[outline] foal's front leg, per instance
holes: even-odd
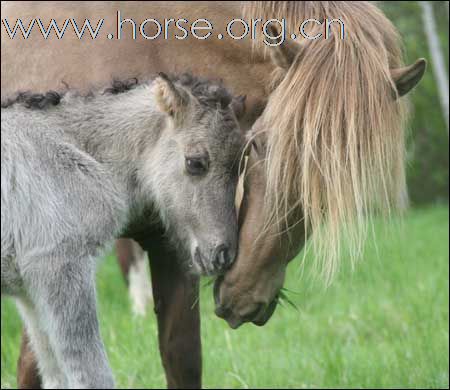
[[[69,388],[111,388],[115,385],[100,335],[96,311],[95,282],[95,264],[93,259],[88,257],[68,259],[67,255],[63,261],[54,256],[52,257],[29,259],[23,275],[24,283],[30,300],[33,304],[37,315],[38,326],[48,337],[50,347],[58,364],[65,376]],[[33,348],[35,344],[33,339],[34,335],[29,333]],[[41,367],[40,354],[36,351],[39,366]],[[42,378],[45,385],[47,378]],[[46,371],[41,371],[44,376]]]
[[[16,301],[17,307],[25,324],[28,334],[30,334],[30,341],[26,336],[25,331],[23,334],[24,338],[21,349],[21,354],[18,368],[20,371],[20,375],[24,375],[21,381],[25,386],[19,388],[40,388],[40,382],[38,375],[38,371],[40,371],[42,376],[45,380],[42,388],[49,389],[67,388],[66,378],[56,359],[54,352],[51,347],[48,335],[41,327],[38,314],[34,306],[29,300],[18,298]],[[36,361],[36,356],[39,363],[39,370]]]
[[[158,322],[159,343],[162,362],[166,373],[167,384],[168,388],[201,388],[202,363],[201,354],[200,318],[198,298],[199,284],[199,278],[186,275],[178,264],[175,250],[165,247],[160,240],[146,243],[143,247],[149,252],[155,310]]]

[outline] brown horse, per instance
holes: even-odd
[[[105,85],[113,77],[122,78],[147,75],[160,71],[192,70],[206,77],[221,78],[234,94],[247,94],[247,110],[242,124],[248,128],[260,117],[253,130],[255,147],[250,155],[240,222],[240,250],[234,266],[215,286],[217,312],[235,327],[246,321],[264,324],[275,307],[274,301],[283,283],[286,264],[298,251],[312,230],[325,245],[317,245],[319,259],[323,259],[325,274],[330,276],[335,269],[342,233],[359,249],[366,215],[373,209],[388,210],[405,199],[403,160],[403,99],[399,99],[419,81],[424,71],[424,62],[420,61],[410,67],[402,68],[399,39],[393,26],[374,6],[367,3],[321,2],[295,3],[256,2],[219,4],[201,3],[195,5],[177,2],[175,7],[163,3],[81,4],[74,10],[70,4],[60,4],[56,10],[52,3],[2,5],[2,15],[13,23],[19,17],[28,22],[34,16],[46,21],[53,17],[61,26],[69,16],[81,19],[87,17],[95,21],[105,17],[104,30],[114,33],[118,9],[123,17],[140,21],[145,17],[195,20],[203,17],[223,31],[227,21],[241,17],[286,18],[288,34],[298,31],[299,21],[314,18],[318,20],[340,18],[345,24],[345,39],[340,39],[333,25],[331,39],[301,40],[301,44],[287,41],[277,48],[266,51],[280,53],[275,66],[260,42],[247,39],[235,40],[225,35],[224,39],[160,39],[149,41],[140,36],[135,41],[130,38],[131,22],[124,23],[124,40],[78,40],[74,35],[58,40],[54,36],[46,40],[34,35],[26,39],[2,40],[2,98],[18,90],[34,90],[63,89],[66,82],[72,88],[87,90],[94,84]],[[170,387],[199,387],[201,382],[201,362],[198,308],[190,310],[198,285],[198,280],[186,277],[171,260],[177,255],[169,247],[155,246],[154,234],[141,225],[136,227],[133,236],[149,253],[162,359]],[[33,360],[25,359],[28,350],[25,345],[20,375],[33,374]],[[309,24],[307,31],[311,37],[320,26]]]

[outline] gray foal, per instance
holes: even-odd
[[[112,388],[114,382],[100,334],[96,310],[95,275],[96,259],[113,239],[120,236],[132,224],[146,217],[145,224],[162,224],[170,238],[189,261],[187,269],[194,273],[210,275],[221,273],[230,266],[236,256],[238,231],[234,202],[244,138],[239,129],[231,97],[222,87],[189,76],[173,79],[161,75],[150,83],[120,94],[103,94],[81,97],[67,94],[53,107],[37,110],[25,106],[38,107],[46,99],[24,99],[1,110],[1,293],[15,298],[35,352],[45,388]]]

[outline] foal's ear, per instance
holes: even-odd
[[[232,101],[230,105],[238,121],[242,118],[245,113],[245,107],[246,95],[239,95],[241,96],[233,97]]]
[[[184,111],[187,106],[189,101],[189,97],[183,89],[176,86],[169,78],[166,74],[161,72],[158,76],[154,81],[154,91],[157,104],[160,110],[166,113],[172,117]]]
[[[395,84],[397,89],[398,95],[400,97],[406,94],[417,85],[423,76],[426,69],[426,59],[420,58],[412,65],[400,68],[391,69],[391,77]]]
[[[272,44],[277,46],[271,46],[269,50],[272,61],[275,65],[287,71],[290,67],[294,61],[297,55],[301,49],[301,45],[293,41],[287,40],[280,44],[282,38],[280,32],[276,26],[272,25],[268,25],[268,34],[272,39]]]

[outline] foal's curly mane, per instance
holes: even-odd
[[[178,82],[183,86],[187,87],[196,98],[203,104],[210,107],[216,107],[218,102],[222,108],[226,108],[232,101],[232,96],[224,86],[221,81],[212,81],[200,77],[194,76],[190,73],[184,73],[179,76],[169,76],[173,82]]]
[[[198,99],[200,103],[206,106],[215,108],[219,104],[220,108],[225,108],[232,102],[232,96],[224,86],[221,81],[213,81],[196,76],[190,73],[184,73],[180,75],[169,75],[167,76],[172,82],[180,84],[189,89],[192,94]],[[8,108],[17,104],[20,104],[29,109],[44,110],[59,105],[66,92],[49,91],[45,93],[38,93],[26,91],[17,93],[14,97],[7,100],[1,103],[1,108]],[[113,80],[110,86],[106,88],[100,93],[103,95],[116,95],[125,93],[143,84],[135,77],[122,80]],[[98,92],[90,91],[85,97],[89,98],[93,96]]]
[[[49,91],[44,94],[40,93],[33,93],[28,91],[26,92],[20,92],[13,98],[7,100],[1,104],[1,108],[8,108],[12,106],[17,104],[21,104],[27,108],[32,109],[37,109],[41,110],[46,109],[52,106],[57,106],[60,102],[63,95],[59,93],[54,91]]]

